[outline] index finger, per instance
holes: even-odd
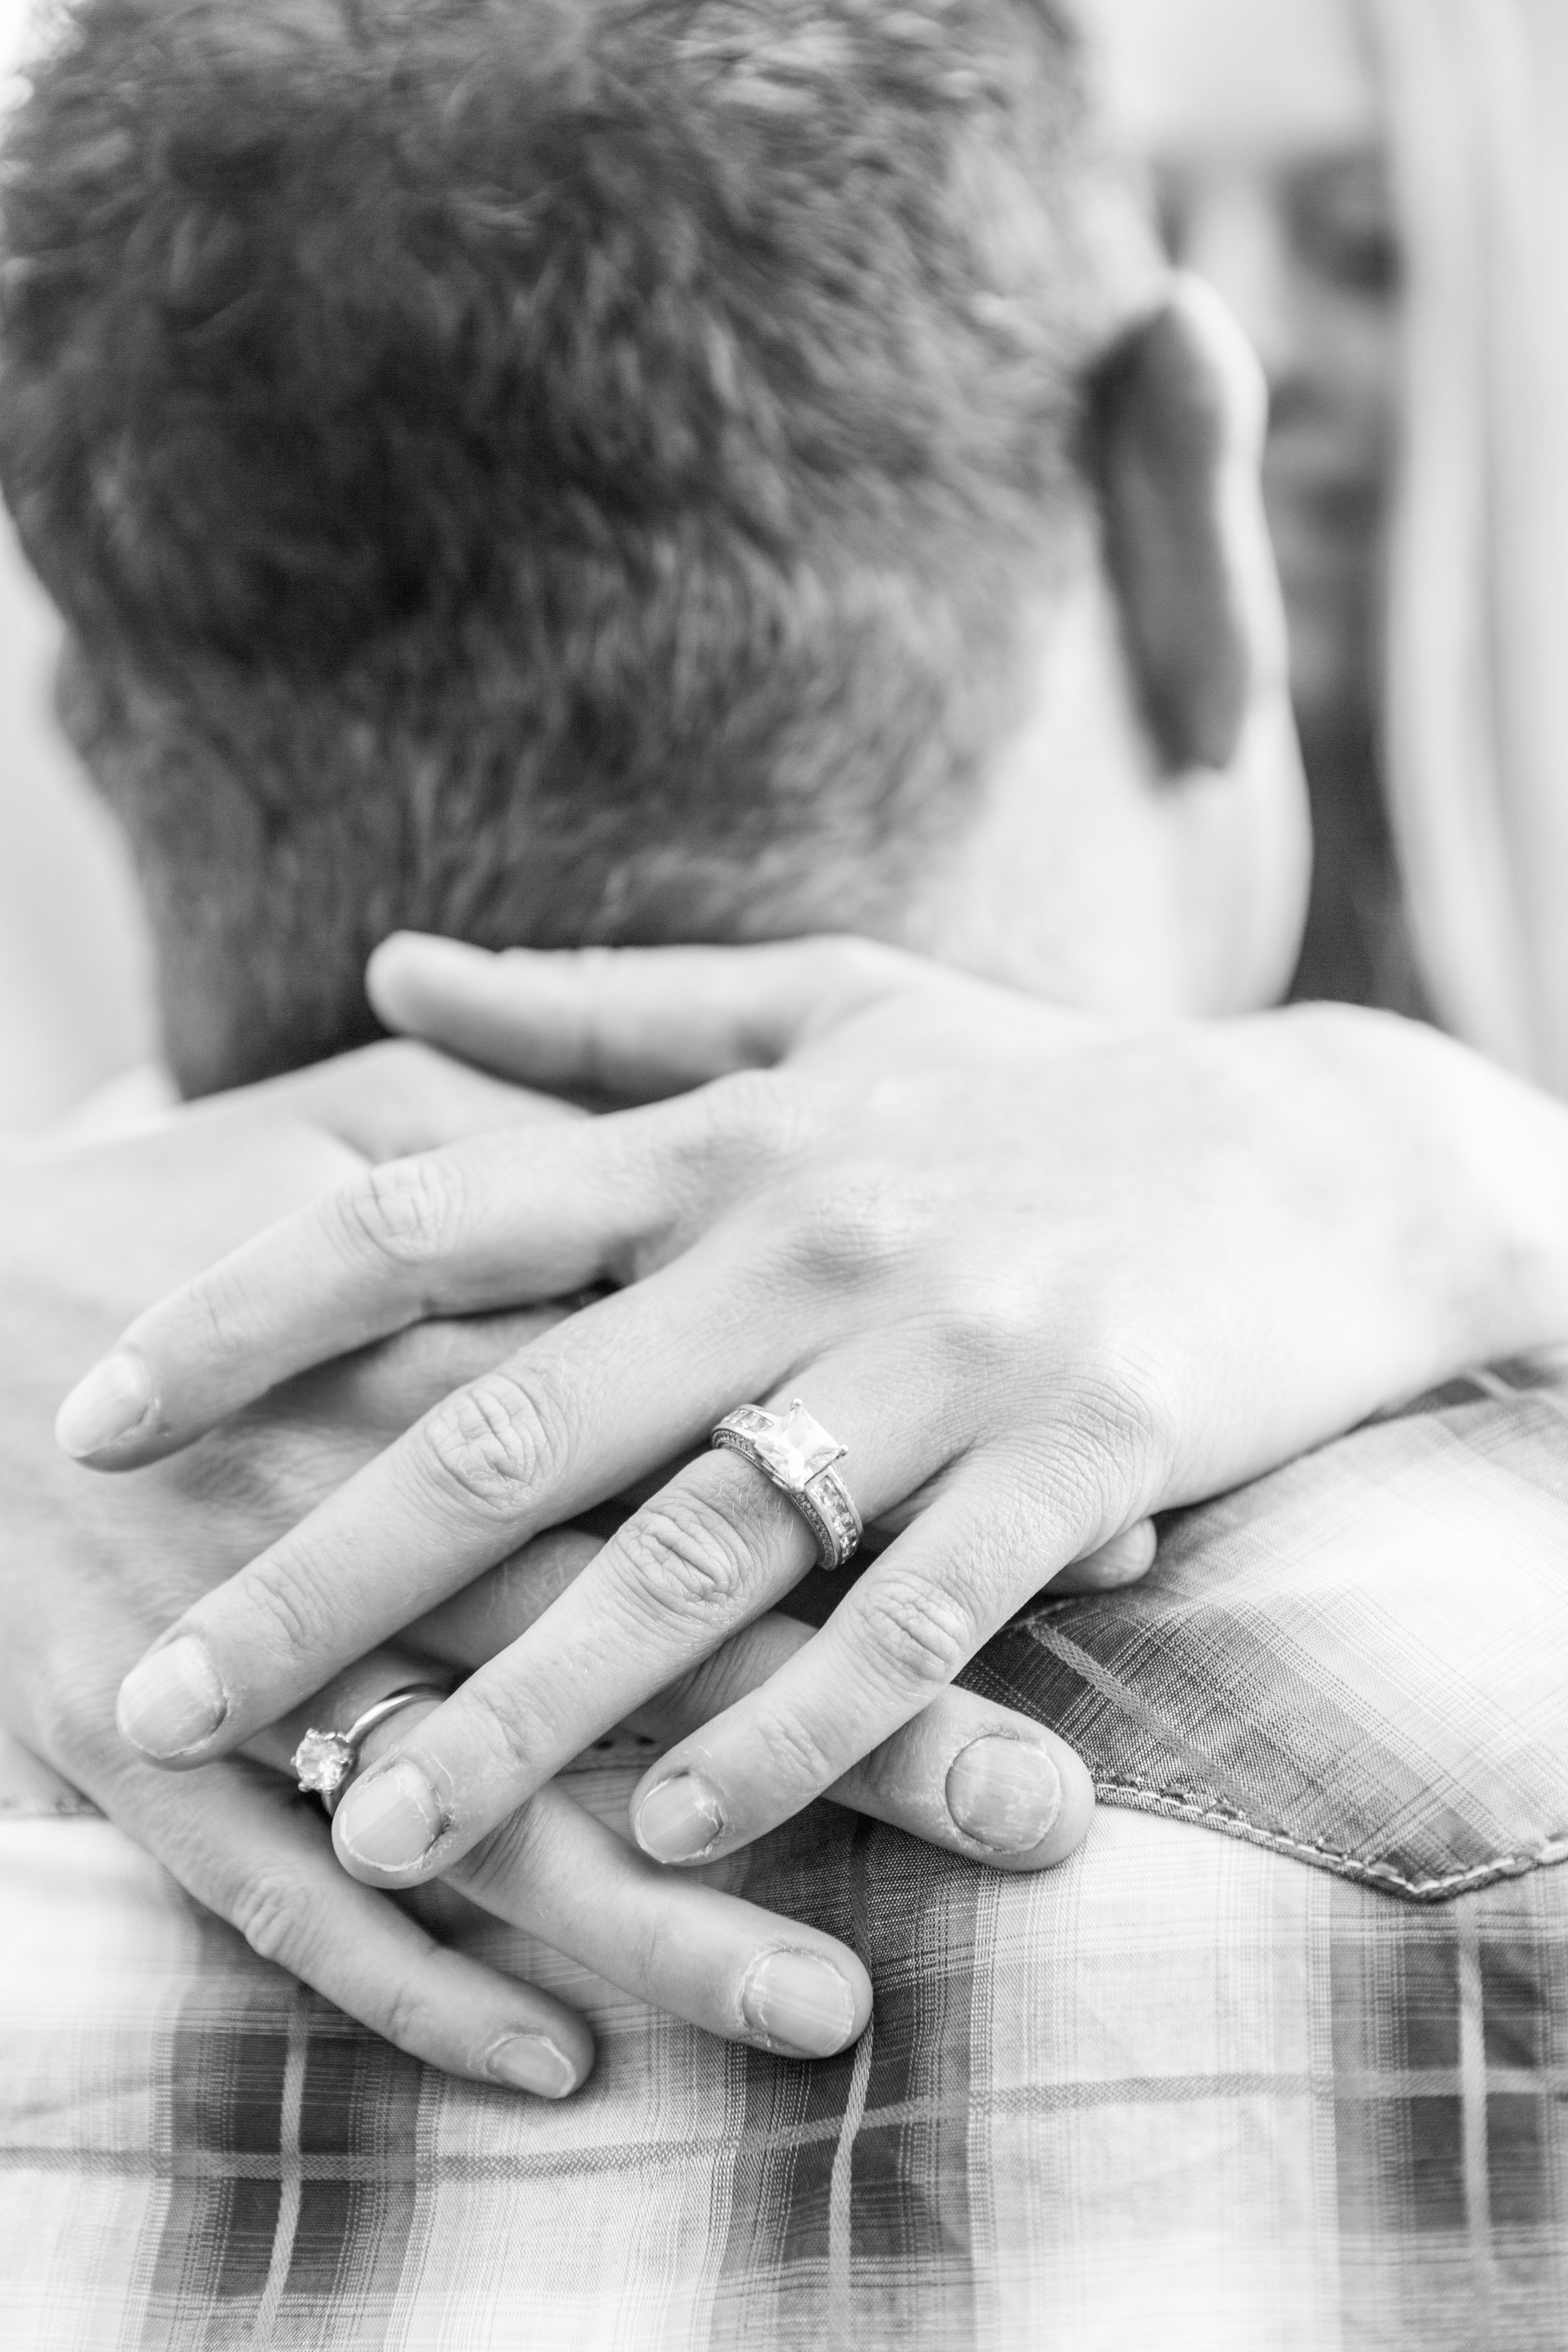
[[[452,2074],[553,2097],[563,2096],[588,2076],[595,2055],[592,2032],[565,2003],[437,1941],[403,1909],[348,1878],[334,1859],[326,1821],[262,1767],[235,1759],[196,1780],[170,1782],[130,1762],[100,1769],[78,1755],[67,1759],[70,1773],[121,1827],[171,1872],[188,1893],[237,1929],[260,1958],[277,1964],[407,2053]]]
[[[367,992],[388,1027],[416,1035],[529,1084],[639,1101],[664,1096],[741,1069],[771,1065],[816,1030],[882,996],[938,977],[933,968],[883,944],[847,935],[743,946],[489,951],[450,940],[402,932],[383,942],[367,967]]]
[[[366,1169],[259,1233],[138,1317],[60,1405],[55,1436],[64,1451],[101,1469],[137,1468],[182,1447],[282,1381],[431,1318],[521,1307],[637,1270],[637,1255],[659,1231],[682,1189],[690,1155],[681,1150],[677,1114],[658,1109],[558,1127],[503,1130]]]
[[[719,2035],[802,2058],[831,2055],[858,2036],[869,2016],[872,1987],[854,1949],[817,1927],[774,1914],[728,1890],[653,1864],[558,1782],[547,1787],[454,1867],[446,1879],[469,1900],[651,2005]],[[420,1678],[418,1658],[390,1650],[375,1654],[310,1701],[310,1718],[329,1725],[352,1721],[375,1695]],[[371,1731],[359,1755],[362,1767],[391,1759],[430,1707],[421,1701]],[[257,1743],[282,1764],[308,1726],[303,1712]],[[546,2064],[531,2046],[523,2053],[542,2079]]]
[[[125,1679],[119,1704],[121,1731],[144,1755],[182,1769],[237,1746],[378,1641],[394,1633],[538,1532],[624,1490],[632,1480],[680,1454],[742,1389],[761,1385],[771,1348],[735,1264],[707,1244],[647,1278],[582,1310],[505,1364],[447,1398],[237,1576],[195,1601]]]

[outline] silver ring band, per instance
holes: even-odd
[[[837,1465],[848,1451],[830,1436],[795,1397],[788,1417],[780,1417],[756,1405],[744,1405],[726,1416],[710,1433],[710,1445],[738,1451],[785,1495],[805,1519],[818,1545],[818,1565],[828,1571],[844,1567],[858,1549],[864,1530],[860,1515]]]
[[[420,1683],[395,1690],[366,1708],[345,1731],[308,1727],[291,1759],[301,1794],[320,1793],[331,1813],[335,1801],[355,1769],[361,1746],[373,1729],[413,1704],[431,1701],[442,1704],[450,1694],[444,1686]]]

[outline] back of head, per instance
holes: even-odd
[[[0,323],[0,475],[30,555],[68,618],[67,718],[136,842],[161,944],[170,1054],[192,1091],[314,1056],[363,1034],[363,956],[399,923],[501,945],[890,927],[911,870],[936,854],[1005,711],[1019,582],[1046,590],[1074,534],[1079,383],[1110,302],[1095,246],[1095,181],[1070,31],[1047,0],[79,0],[37,74],[9,142]]]

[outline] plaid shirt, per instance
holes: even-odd
[[[701,2037],[498,1928],[475,1947],[564,1992],[593,2018],[602,2057],[585,2091],[558,2108],[428,2074],[256,1958],[115,1832],[19,1758],[1,1827],[0,2341],[12,2352],[195,2352],[195,2347],[794,2347],[963,2352],[968,2347],[1380,2347],[1560,2352],[1568,2340],[1568,1874],[1543,1867],[1568,1853],[1568,1374],[1523,1367],[1467,1381],[1164,1529],[1160,1568],[1141,1591],[1048,1605],[1001,1636],[973,1670],[976,1683],[1053,1720],[1091,1761],[1106,1808],[1081,1853],[1039,1879],[985,1874],[821,1806],[754,1851],[744,1891],[852,1940],[877,1985],[873,2027],[840,2061],[797,2065]],[[641,1765],[610,1752],[574,1775],[577,1792],[614,1813]]]

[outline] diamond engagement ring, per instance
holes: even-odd
[[[445,1687],[422,1683],[394,1691],[366,1709],[345,1732],[308,1727],[291,1759],[300,1792],[320,1794],[331,1813],[334,1801],[356,1767],[360,1747],[372,1730],[412,1704],[427,1701],[444,1702],[450,1694]]]
[[[738,1451],[787,1496],[812,1530],[819,1547],[819,1565],[826,1570],[843,1567],[858,1549],[863,1530],[861,1517],[836,1465],[848,1452],[818,1423],[797,1397],[786,1419],[754,1405],[745,1405],[727,1415],[711,1433],[710,1444]]]

